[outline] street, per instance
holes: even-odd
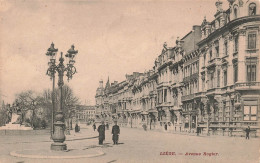
[[[6,135],[2,135],[0,141],[0,159],[1,163],[14,162],[22,162],[26,163],[37,162],[60,162],[64,163],[75,162],[233,162],[240,163],[249,162],[251,163],[258,162],[259,156],[259,143],[258,138],[254,138],[247,140],[243,137],[205,137],[175,134],[153,131],[144,131],[140,129],[121,128],[121,132],[118,145],[113,145],[111,135],[111,126],[110,130],[106,130],[106,138],[104,146],[98,146],[98,138],[90,138],[98,135],[98,133],[93,131],[91,128],[82,129],[81,133],[76,134],[73,132],[67,138],[68,149],[72,151],[78,149],[86,150],[93,149],[103,151],[105,154],[101,156],[90,158],[66,159],[35,159],[14,157],[10,155],[10,152],[15,151],[20,151],[28,149],[40,150],[42,149],[49,150],[51,142],[48,135],[18,135],[14,136]],[[69,155],[69,152],[64,152],[64,155]]]

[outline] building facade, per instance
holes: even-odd
[[[205,134],[234,136],[232,135],[243,135],[245,127],[250,126],[252,130],[252,134],[259,135],[259,102],[260,98],[259,61],[259,40],[260,24],[259,1],[255,0],[244,1],[242,0],[229,0],[229,9],[223,10],[221,1],[216,1],[216,13],[213,20],[209,21],[204,17],[201,26],[195,25],[190,32],[180,39],[177,38],[175,47],[169,47],[164,43],[161,53],[155,60],[153,68],[147,72],[141,73],[135,72],[130,75],[126,75],[126,79],[120,83],[116,82],[110,84],[109,78],[104,89],[102,80],[97,90],[96,99],[96,120],[103,119],[111,123],[113,119],[118,119],[120,125],[131,127],[142,127],[146,126],[150,129],[157,129],[165,131],[194,133],[198,130]]]
[[[96,111],[96,110],[95,106],[89,106],[81,105],[77,105],[75,109],[75,120],[74,120],[75,122],[84,123],[92,121],[95,119]]]

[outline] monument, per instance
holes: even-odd
[[[22,114],[20,111],[20,116],[18,111],[14,112],[13,111],[11,108],[8,112],[8,120],[7,124],[4,125],[6,126],[2,126],[1,125],[0,130],[33,130],[33,128],[25,126],[22,122],[23,121]]]

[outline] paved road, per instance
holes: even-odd
[[[104,151],[105,155],[95,158],[73,159],[39,159],[17,158],[9,155],[10,152],[14,150],[35,149],[35,150],[42,149],[49,149],[51,142],[48,142],[49,138],[49,135],[8,136],[1,136],[0,141],[0,162],[26,162],[24,163],[42,162],[46,163],[55,162],[69,163],[74,162],[125,162],[176,162],[180,163],[193,162],[216,162],[243,163],[247,162],[258,163],[259,157],[259,151],[260,143],[259,139],[244,140],[246,138],[235,137],[237,138],[229,137],[201,137],[175,134],[151,131],[145,131],[137,129],[121,128],[120,143],[119,145],[112,145],[111,134],[111,130],[106,130],[106,138],[105,145],[101,147],[100,146],[96,146],[98,142],[97,138],[93,139],[82,139],[82,138],[96,136],[97,132],[92,131],[92,129],[82,129],[82,134],[72,134],[69,139],[75,139],[80,138],[80,139],[72,141],[67,141],[68,149],[86,149],[93,148]]]

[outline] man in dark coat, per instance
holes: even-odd
[[[79,127],[77,123],[76,122],[75,128],[75,132],[79,132]]]
[[[94,132],[96,129],[96,124],[94,122],[93,126]]]
[[[197,132],[196,130],[197,135],[198,137],[200,133],[200,129],[198,124],[197,128]]]
[[[99,145],[102,145],[104,140],[105,140],[105,128],[104,121],[102,121],[100,126],[99,126],[97,130],[99,133]]]
[[[246,130],[246,139],[249,139],[250,127],[248,125],[248,128],[246,128],[245,132]]]
[[[113,133],[112,139],[114,143],[115,144],[113,145],[118,144],[119,135],[120,133],[120,129],[118,125],[117,126],[117,121],[113,122],[116,124],[112,127],[112,135]]]

